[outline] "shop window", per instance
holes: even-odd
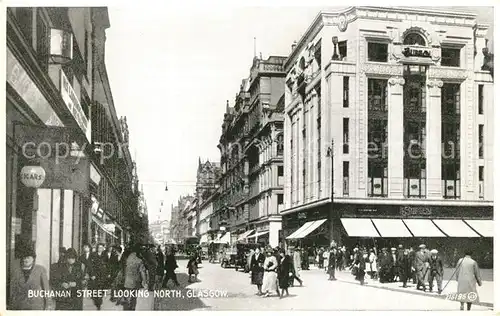
[[[44,71],[48,71],[48,65],[50,49],[49,42],[50,39],[48,23],[44,17],[41,9],[37,9],[36,30],[37,53],[39,64]]]
[[[340,58],[340,60],[346,60],[347,54],[347,41],[340,41],[339,43],[338,41],[338,46]]]
[[[349,163],[348,161],[344,161],[343,164],[343,195],[345,196],[349,196]]]
[[[382,79],[378,79],[368,78],[368,111],[387,111],[387,80]]]
[[[349,106],[349,76],[344,76],[343,79],[343,106],[344,108],[348,108]]]
[[[441,52],[441,64],[442,66],[455,67],[460,67],[460,63],[461,63],[460,57],[461,49],[459,48],[442,47]]]
[[[15,10],[15,15],[19,28],[25,39],[28,42],[29,46],[32,46],[33,34],[33,17],[34,9],[27,7],[16,7]]]
[[[404,176],[404,196],[412,198],[425,198],[426,192],[426,174],[425,163],[424,159],[419,161],[410,163],[405,161]]]
[[[482,115],[483,113],[484,94],[484,85],[480,84],[482,85],[478,85],[478,114]]]
[[[385,158],[387,157],[387,148],[386,144],[387,136],[387,120],[383,119],[370,119],[368,122],[368,157],[376,159]]]
[[[458,161],[452,161],[451,163],[443,164],[442,167],[442,172],[443,194],[443,198],[454,199],[460,197],[460,165]]]
[[[478,149],[479,158],[482,159],[484,158],[484,126],[483,124],[479,124],[478,129],[478,141],[479,151]]]
[[[368,193],[367,191],[369,197],[387,197],[387,165],[382,163],[376,162],[372,159],[369,159],[368,164]]]
[[[388,44],[384,43],[379,43],[369,42],[368,45],[368,61],[379,62],[387,62],[388,60]]]
[[[343,152],[344,154],[348,154],[349,152],[349,118],[343,118]]]
[[[441,109],[442,115],[452,115],[452,116],[460,114],[460,84],[450,83],[444,83],[443,88],[442,86],[441,101],[442,104]]]

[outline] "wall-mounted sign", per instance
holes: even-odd
[[[406,57],[419,57],[430,58],[431,56],[431,52],[429,49],[416,47],[408,46],[402,50],[402,54]]]
[[[378,211],[378,209],[372,208],[360,208],[356,210],[360,213],[366,214],[377,213]]]
[[[21,169],[20,178],[21,182],[26,186],[28,187],[39,188],[45,180],[46,176],[45,170],[42,167],[38,166],[25,166]]]
[[[60,75],[61,86],[60,88],[62,97],[67,107],[70,111],[75,119],[78,125],[87,137],[89,139],[88,126],[88,120],[83,111],[78,97],[75,92],[70,82],[66,76],[63,70],[61,68]]]
[[[59,63],[63,63],[68,61],[72,59],[73,37],[73,33],[62,30],[56,29],[50,29],[50,54],[53,62]]]
[[[400,208],[400,214],[402,217],[421,216],[428,216],[432,215],[432,209],[428,207],[422,206],[404,206]]]

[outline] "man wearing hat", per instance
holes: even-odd
[[[430,251],[431,255],[429,261],[430,266],[429,281],[429,289],[431,293],[432,291],[434,279],[436,279],[438,290],[438,294],[441,294],[442,290],[442,288],[443,272],[444,272],[442,259],[438,256],[438,250],[434,249]]]
[[[382,248],[382,252],[379,257],[380,267],[379,274],[381,283],[386,283],[390,281],[392,279],[390,278],[392,263],[392,258],[390,254],[388,252],[386,247]]]
[[[20,259],[18,263],[13,265],[8,283],[10,287],[9,300],[7,303],[7,309],[12,310],[46,310],[54,306],[50,298],[37,296],[33,297],[28,297],[28,290],[41,291],[48,291],[50,288],[46,270],[43,266],[35,264],[36,254],[33,245],[30,242],[21,244],[17,254]]]
[[[391,260],[392,266],[391,264],[390,280],[391,282],[395,282],[397,277],[398,277],[398,263],[396,251],[397,249],[393,247],[392,249],[391,247]]]
[[[53,287],[55,290],[66,291],[70,291],[70,297],[61,297],[56,299],[56,310],[83,310],[83,298],[77,296],[78,290],[82,290],[84,277],[84,272],[85,272],[83,263],[77,262],[78,254],[74,248],[70,248],[65,252],[64,261],[58,267],[54,274],[54,280]]]
[[[429,255],[424,244],[419,245],[419,251],[415,255],[415,262],[414,264],[417,275],[417,290],[419,289],[426,290],[426,281],[428,280],[429,260],[430,260]]]

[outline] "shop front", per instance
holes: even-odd
[[[429,248],[434,248],[439,250],[447,264],[454,265],[465,249],[470,249],[483,267],[492,266],[494,225],[492,206],[424,205],[377,205],[355,204],[335,204],[333,214],[329,219],[330,206],[327,206],[283,216],[285,225],[284,234],[287,245],[314,246],[329,245],[329,221],[332,221],[331,227],[334,231],[332,235],[340,236],[338,243],[345,246],[349,249],[360,246],[370,248],[397,247],[400,243],[405,247],[417,249],[419,245],[423,243]]]

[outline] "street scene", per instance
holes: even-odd
[[[6,306],[1,310],[154,311],[370,311],[492,311],[494,279],[494,94],[493,7],[452,7],[386,6],[314,7],[174,6],[169,3],[156,2],[108,7],[6,7],[6,79]]]

